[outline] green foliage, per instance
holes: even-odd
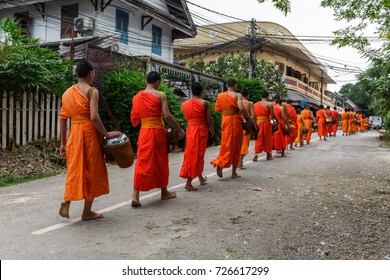
[[[118,69],[105,76],[101,89],[103,95],[124,133],[130,137],[134,150],[136,150],[136,145],[138,138],[140,126],[133,128],[130,120],[130,116],[132,107],[132,100],[135,95],[146,87],[146,72],[142,69],[137,69],[130,66],[118,66]],[[179,97],[173,93],[173,88],[168,87],[167,83],[162,82],[159,88],[160,91],[164,92],[167,96],[169,111],[183,129],[186,127],[186,120],[182,111],[181,108]],[[115,129],[111,121],[106,113],[102,111],[101,114],[103,123],[107,129],[111,130]]]
[[[223,55],[218,57],[215,63],[206,65],[202,59],[200,59],[196,62],[188,65],[191,67],[197,67],[197,70],[213,75],[218,76],[226,80],[232,77],[242,81],[248,79],[249,67],[249,53],[241,53],[233,56]],[[255,79],[265,86],[266,89],[280,96],[284,97],[287,91],[283,78],[283,73],[271,63],[259,58],[256,62],[255,71],[256,75]]]
[[[22,31],[18,26],[17,22],[9,18],[0,21],[0,29],[6,32],[7,38],[3,44],[0,44],[0,88],[6,92],[12,92],[16,98],[20,97],[24,92],[31,93],[56,94],[60,96],[75,80],[69,70],[71,66],[70,60],[61,58],[57,53],[47,48],[40,47],[38,40],[29,38],[23,35]]]
[[[341,94],[348,97],[357,105],[363,110],[367,110],[371,101],[371,98],[364,86],[361,82],[357,82],[359,83],[353,84],[349,83],[342,86],[339,92]]]
[[[289,0],[272,0],[273,4],[274,2],[274,7],[281,11],[286,15],[291,11],[291,4]],[[267,0],[256,0],[260,3],[263,3]]]
[[[267,90],[266,86],[259,80],[257,79],[240,79],[239,81],[238,79],[239,90],[237,91],[241,92],[244,89],[248,89],[250,93],[249,98],[249,100],[255,103],[256,102],[261,100],[261,96],[263,92]]]
[[[352,46],[362,51],[370,44],[367,39],[363,34],[363,33],[369,24],[374,24],[380,37],[390,39],[390,20],[389,16],[390,10],[390,1],[386,0],[321,0],[321,6],[333,8],[335,19],[339,21],[344,20],[350,23],[353,22],[357,22],[357,24],[348,26],[335,32],[337,38],[332,42],[339,46]]]

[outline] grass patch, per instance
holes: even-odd
[[[17,178],[15,177],[11,174],[6,177],[2,179],[0,179],[0,187],[4,187],[14,185],[23,183],[31,181],[49,177],[54,176],[59,174],[59,172],[50,172],[46,173],[41,173],[34,175]]]

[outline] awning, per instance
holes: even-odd
[[[299,105],[301,101],[306,101],[308,104],[314,107],[320,107],[321,105],[322,104],[318,101],[310,97],[293,90],[287,90],[286,100],[290,100],[294,102],[297,102],[298,104]],[[302,102],[304,103],[306,102]]]

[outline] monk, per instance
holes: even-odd
[[[337,107],[335,106],[334,105],[332,112],[331,110],[332,120],[332,126],[331,133],[333,133],[333,135],[335,138],[337,133],[339,122],[339,115],[337,111]]]
[[[311,143],[310,142],[313,130],[312,125],[314,121],[315,123],[315,117],[314,119],[313,113],[310,109],[310,105],[306,104],[304,110],[302,110],[301,114],[304,120],[305,125],[308,129],[308,132],[304,139],[305,140],[307,145]]]
[[[273,136],[273,149],[281,152],[281,157],[283,157],[288,156],[285,154],[286,146],[287,148],[285,137],[287,135],[284,130],[285,125],[287,129],[291,130],[290,124],[286,115],[286,111],[287,111],[282,105],[282,100],[278,97],[276,97],[275,104],[274,102],[273,107],[274,113],[278,121],[278,132],[274,133]]]
[[[349,116],[348,111],[349,113],[349,108],[345,108],[344,112],[341,114],[342,122],[342,136],[348,136],[348,126]]]
[[[350,122],[351,128],[351,134],[356,134],[357,130],[357,120],[356,113],[354,108],[351,108],[351,118]]]
[[[203,91],[203,87],[200,83],[196,82],[191,85],[192,95],[193,97],[182,104],[183,111],[188,123],[186,131],[186,143],[183,162],[180,173],[180,177],[187,179],[185,189],[189,191],[194,191],[199,190],[192,185],[193,178],[198,177],[201,186],[207,183],[207,177],[202,175],[204,167],[204,159],[208,138],[214,136],[214,127],[209,104],[206,100],[202,99],[204,93]]]
[[[107,132],[102,123],[98,113],[99,94],[97,89],[90,87],[95,75],[93,66],[89,61],[81,60],[76,66],[76,73],[78,77],[78,83],[67,89],[62,97],[62,104],[60,114],[60,124],[61,140],[60,155],[66,156],[67,170],[64,199],[60,208],[59,213],[62,217],[69,218],[70,201],[84,200],[84,208],[81,217],[82,220],[90,220],[103,218],[103,214],[97,213],[92,211],[92,205],[95,198],[109,193],[109,188],[108,175],[104,155],[101,144],[103,137],[109,138],[122,135],[120,131],[115,131]],[[68,140],[66,137],[68,119],[71,119],[71,126]]]
[[[232,169],[231,178],[237,178],[242,177],[237,174],[237,168],[239,164],[243,137],[242,118],[241,113],[247,121],[253,126],[255,125],[254,121],[248,114],[243,105],[243,98],[241,94],[236,92],[238,87],[237,81],[234,79],[229,79],[227,82],[227,91],[219,94],[216,101],[215,108],[216,112],[222,112],[221,137],[220,151],[218,156],[210,162],[214,167],[217,167],[217,174],[221,179],[223,176],[222,169],[230,167],[232,164]]]
[[[290,118],[289,120],[291,123],[295,128],[290,134],[286,135],[286,144],[287,146],[290,145],[290,150],[294,150],[293,144],[298,136],[298,133],[297,126],[298,128],[297,117],[298,119],[296,109],[290,104],[292,104],[292,100],[287,100],[286,105]]]
[[[273,106],[270,102],[268,102],[269,97],[269,93],[270,92],[266,91],[262,93],[262,100],[255,103],[254,106],[254,111],[259,129],[258,136],[254,146],[255,155],[253,159],[256,162],[258,159],[258,154],[264,151],[267,155],[266,160],[273,160],[272,153],[272,137],[273,133],[272,128],[271,119],[277,123],[277,118],[274,113]]]
[[[134,174],[134,188],[131,205],[134,207],[140,207],[141,205],[139,198],[140,191],[148,191],[155,188],[161,189],[161,199],[165,200],[177,197],[176,193],[168,191],[167,187],[169,174],[168,159],[167,134],[162,117],[163,116],[171,128],[177,132],[178,140],[182,139],[185,133],[170,113],[165,93],[158,91],[161,81],[161,77],[159,73],[152,71],[147,76],[146,82],[147,84],[146,89],[139,92],[135,95],[132,101],[131,120],[133,126],[141,125],[138,141],[137,157]]]
[[[330,107],[328,104],[325,111],[325,115],[326,131],[328,136],[331,137],[332,135],[332,114],[331,112]]]
[[[242,142],[240,161],[238,168],[243,169],[244,169],[243,164],[243,160],[244,158],[248,153],[251,136],[251,135],[250,131],[247,131],[243,130],[243,144]],[[243,97],[243,105],[248,114],[255,120],[254,107],[253,102],[249,101],[249,90],[245,89],[241,90],[241,94]]]
[[[326,139],[327,134],[327,130],[325,120],[325,105],[323,105],[323,107],[317,110],[316,117],[318,125],[318,129],[317,133],[320,139],[321,142],[322,140],[322,136],[324,141],[327,141],[327,137]]]
[[[360,132],[364,132],[365,131],[364,116],[362,113],[360,114],[359,114],[360,130]]]
[[[296,148],[299,143],[300,147],[304,146],[304,136],[302,135],[302,131],[306,126],[305,121],[304,123],[304,118],[302,115],[301,110],[299,107],[296,111],[297,115],[297,136],[294,142],[295,142],[295,146]]]

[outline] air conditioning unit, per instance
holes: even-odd
[[[86,17],[81,17],[79,18],[75,18],[74,21],[74,30],[80,32],[89,31],[93,31],[94,27],[94,22],[92,18]]]

